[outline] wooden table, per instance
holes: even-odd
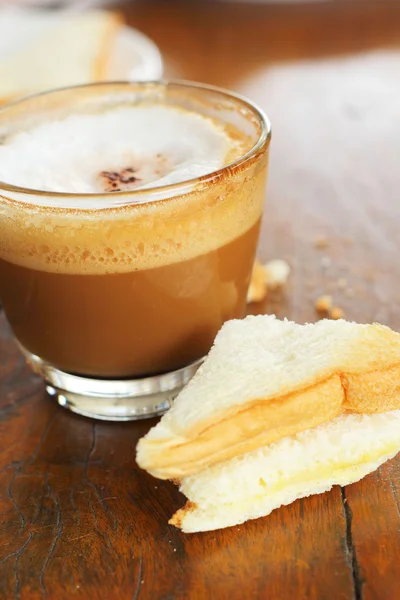
[[[166,522],[183,500],[174,485],[157,481],[138,470],[133,459],[136,441],[153,423],[107,424],[73,416],[45,397],[42,383],[28,370],[1,315],[0,344],[0,599],[62,599],[109,600],[237,599],[394,600],[400,598],[400,460],[395,460],[357,484],[297,502],[265,518],[223,531],[185,536]],[[130,23],[154,38],[165,55],[167,74],[230,87],[254,98],[269,114],[274,125],[269,190],[259,254],[262,259],[286,258],[292,266],[292,277],[285,295],[259,308],[302,321],[315,319],[314,300],[321,293],[331,293],[348,318],[366,321],[378,320],[400,330],[400,262],[397,254],[400,243],[400,2],[329,2],[302,7],[168,2],[138,2],[125,10]],[[324,235],[329,245],[319,249],[316,237]]]

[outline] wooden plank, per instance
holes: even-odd
[[[350,545],[352,549],[353,570],[356,582],[357,593],[356,597],[365,600],[391,600],[398,597],[400,586],[399,572],[400,556],[400,459],[399,456],[357,484],[345,488],[344,492],[347,503]]]
[[[70,415],[57,406],[49,410],[50,401],[40,396],[29,401],[41,421],[41,432],[19,432],[23,450],[22,461],[8,464],[0,476],[0,513],[5,524],[0,531],[1,539],[8,541],[0,550],[0,579],[4,597],[41,598],[44,593],[50,598],[123,598],[132,597],[138,589],[143,598],[206,598],[211,597],[241,599],[244,592],[251,597],[292,597],[296,594],[312,599],[329,599],[329,590],[335,589],[338,598],[352,598],[353,583],[346,549],[346,529],[339,488],[327,495],[306,499],[273,514],[269,519],[259,520],[228,530],[188,536],[167,525],[168,518],[183,501],[173,484],[157,481],[138,470],[134,463],[134,444],[149,424],[96,424],[86,419]]]

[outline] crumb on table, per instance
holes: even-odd
[[[318,313],[327,314],[331,311],[332,307],[332,297],[328,295],[321,295],[315,302],[315,308]]]
[[[332,297],[328,295],[321,295],[315,302],[315,308],[317,312],[320,316],[327,317],[332,318],[330,319],[337,320],[343,318],[344,314],[343,310],[339,307],[333,305]]]
[[[276,259],[269,262],[264,265],[258,260],[254,262],[249,289],[248,291],[247,302],[260,302],[266,298],[269,289],[272,290],[278,289],[284,287],[290,275],[290,267],[286,261],[280,259]]]
[[[265,299],[267,295],[267,291],[266,272],[264,267],[257,259],[254,263],[251,278],[247,296],[247,303],[256,302],[260,302]]]
[[[266,279],[268,288],[273,289],[283,287],[287,283],[290,273],[290,268],[289,264],[285,261],[281,259],[275,259],[265,264],[264,267],[266,272],[267,280]]]
[[[339,307],[335,306],[335,308],[334,306],[330,312],[330,315],[331,319],[336,320],[342,319],[344,317],[344,313],[342,309]]]
[[[319,235],[315,237],[314,242],[314,246],[317,248],[321,249],[325,248],[329,246],[329,242],[327,238],[326,237],[322,235]]]

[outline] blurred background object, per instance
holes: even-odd
[[[112,11],[86,9],[89,3],[81,2],[72,2],[67,9],[51,10],[13,6],[0,6],[0,100],[6,101],[25,94],[63,86],[106,80],[129,79],[140,80],[157,79],[161,77],[163,69],[161,56],[155,44],[140,32],[126,26],[121,15]]]
[[[31,8],[49,8],[51,9],[63,7],[78,10],[88,10],[93,8],[97,8],[105,6],[109,8],[113,5],[117,4],[119,0],[43,0],[0,0],[0,6]]]

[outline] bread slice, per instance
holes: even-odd
[[[396,454],[400,449],[400,410],[381,414],[368,415],[346,414],[320,426],[283,439],[271,445],[206,469],[200,473],[184,478],[181,484],[181,490],[189,499],[187,506],[176,513],[169,522],[187,533],[211,530],[232,526],[267,515],[280,506],[289,504],[299,498],[327,491],[335,484],[344,486],[359,480]]]
[[[244,454],[288,436],[331,420],[345,411],[368,413],[379,413],[400,408],[400,335],[381,325],[362,325],[341,320],[337,321],[324,320],[315,324],[301,325],[285,320],[281,321],[272,316],[251,316],[244,319],[227,322],[217,336],[213,347],[201,368],[176,399],[171,409],[161,420],[138,444],[137,461],[140,466],[159,478],[179,480],[219,462]]]
[[[121,17],[115,13],[103,11],[71,12],[54,12],[39,10],[16,10],[10,9],[1,14],[2,31],[10,31],[10,39],[3,39],[0,45],[2,57],[0,64],[0,97],[4,100],[30,93],[54,88],[98,81],[106,77],[107,64],[112,45],[121,23]]]

